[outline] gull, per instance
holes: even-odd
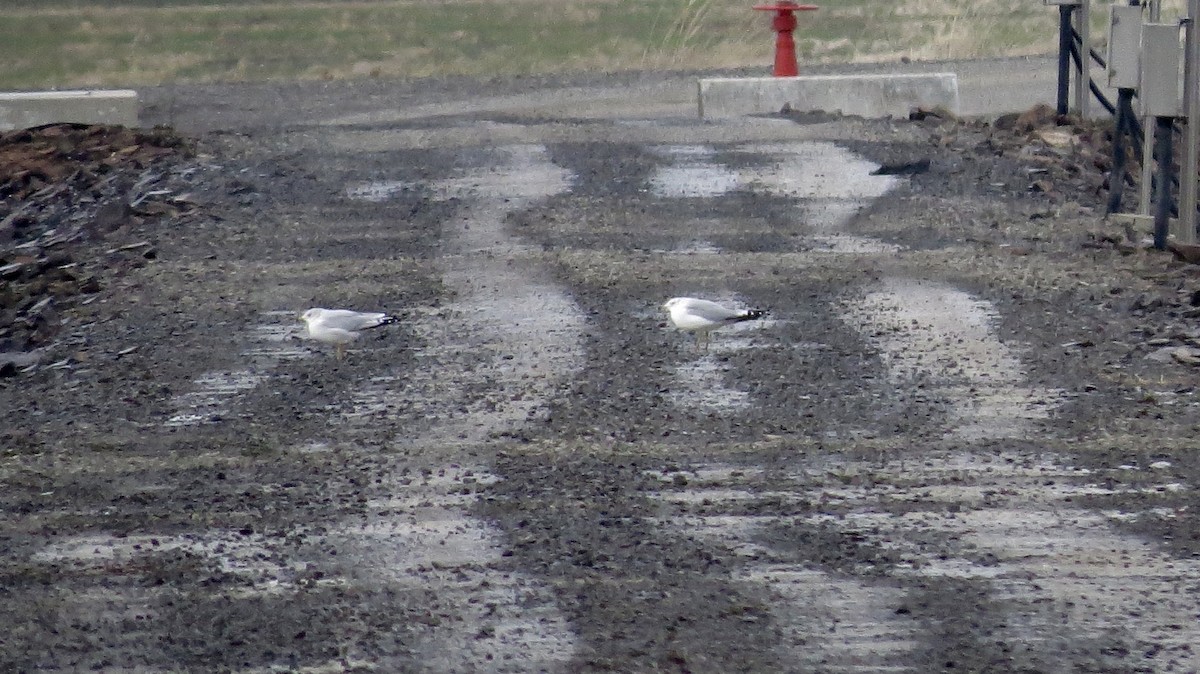
[[[760,319],[765,315],[765,311],[756,309],[744,310],[731,309],[711,301],[688,297],[677,297],[667,300],[662,307],[668,311],[672,322],[680,330],[696,333],[696,347],[698,351],[702,343],[706,351],[709,343],[709,333],[717,328],[743,321]]]
[[[319,342],[334,344],[337,361],[343,360],[347,343],[358,338],[360,331],[395,323],[400,320],[384,313],[371,313],[340,309],[311,308],[299,316],[299,320],[305,321],[308,337]]]

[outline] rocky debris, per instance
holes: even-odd
[[[46,346],[59,330],[61,309],[99,292],[110,278],[144,265],[158,255],[153,238],[166,227],[177,226],[180,217],[196,209],[189,195],[192,149],[188,141],[168,128],[142,130],[108,125],[54,124],[0,134],[0,367],[6,377],[37,365],[37,358],[17,355]]]
[[[1099,195],[1107,186],[1107,176],[1111,168],[1112,123],[1108,120],[1083,120],[1073,115],[1059,115],[1049,106],[1039,105],[1023,112],[1003,115],[990,122],[934,119],[942,123],[942,127],[934,138],[938,144],[971,152],[977,155],[1007,158],[1018,165],[1025,188],[1028,192],[1043,193],[1056,202],[1087,195]]]
[[[1178,347],[1172,350],[1171,355],[1175,360],[1183,364],[1190,365],[1200,365],[1200,348],[1192,347]]]
[[[1200,245],[1179,242],[1171,240],[1167,242],[1167,248],[1178,260],[1192,264],[1200,264]]]
[[[1058,115],[1051,107],[1043,105],[988,121],[955,119],[951,116],[924,114],[912,117],[914,121],[930,127],[932,144],[950,153],[934,154],[929,180],[938,180],[954,170],[953,156],[988,168],[996,193],[1010,195],[1016,204],[1026,195],[1038,195],[1038,199],[1060,204],[1070,202],[1101,204],[1105,199],[1112,162],[1113,121],[1109,119],[1082,120],[1072,115]],[[1151,240],[1126,221],[1118,224],[1105,221],[1103,229],[1085,232],[1077,245],[1084,250],[1112,251],[1130,260],[1134,274],[1149,284],[1114,305],[1143,322],[1145,331],[1131,336],[1129,353],[1171,366],[1200,367],[1200,330],[1195,326],[1200,310],[1200,246],[1168,241],[1169,257],[1153,249]],[[1126,170],[1132,181],[1140,178],[1136,156]],[[1121,287],[1112,287],[1110,297],[1126,297]],[[1127,189],[1125,194],[1136,203],[1137,188]],[[1081,348],[1087,341],[1075,341],[1068,346]],[[1020,247],[1007,247],[1011,254],[1023,252]]]
[[[993,120],[960,118],[943,108],[916,108],[909,114],[909,121],[931,128],[930,139],[934,148],[951,151],[958,157],[973,157],[994,166],[996,186],[1014,192],[1045,194],[1052,201],[1061,202],[1089,195],[1094,199],[1107,187],[1107,176],[1112,167],[1112,121],[1106,119],[1084,120],[1072,115],[1059,115],[1049,106],[1039,105],[1023,112],[1003,115]],[[929,156],[918,156],[887,163],[877,171],[877,175],[916,175],[928,173],[936,180],[943,180],[948,167],[931,160]],[[779,113],[796,123],[812,123],[812,113],[802,113],[786,108]],[[1129,172],[1135,178],[1136,168],[1130,167]]]
[[[1131,255],[1146,248],[1138,243],[1138,239],[1128,225],[1126,230],[1119,233],[1111,231],[1091,231],[1086,233],[1085,238],[1081,243],[1081,247],[1088,249],[1113,249],[1124,255]]]
[[[943,106],[938,106],[931,108],[927,108],[919,106],[910,111],[909,118],[910,121],[926,121],[931,119],[944,120],[958,120],[957,116]]]
[[[884,164],[870,174],[872,175],[913,175],[928,172],[930,168],[931,162],[929,158],[925,158],[917,160],[897,162]]]
[[[996,188],[1014,193],[1043,194],[1055,203],[1082,199],[1101,203],[1100,194],[1108,189],[1108,179],[1112,166],[1113,121],[1109,118],[1082,119],[1075,115],[1059,115],[1049,106],[1041,104],[1022,112],[1002,115],[992,120],[959,117],[943,108],[917,108],[910,112],[908,120],[930,129],[930,142],[936,149],[949,150],[957,157],[979,159],[980,164],[993,165]],[[924,155],[887,163],[876,173],[882,175],[915,175],[928,173],[936,180],[943,180],[946,172],[954,170]],[[797,112],[789,107],[780,111],[780,115],[798,123],[812,123],[812,113]],[[1140,173],[1137,167],[1140,158],[1131,154],[1131,162],[1126,168],[1127,180],[1136,181]],[[1129,207],[1136,207],[1136,187],[1128,189]]]

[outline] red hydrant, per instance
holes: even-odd
[[[777,77],[797,76],[798,72],[793,35],[797,22],[794,12],[819,9],[817,5],[802,5],[786,0],[782,0],[775,5],[757,5],[752,8],[758,10],[776,12],[772,22],[772,27],[777,33],[773,75]]]

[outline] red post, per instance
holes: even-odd
[[[788,0],[782,0],[775,5],[757,5],[752,8],[758,10],[775,12],[772,23],[773,30],[777,33],[773,74],[777,77],[798,76],[798,67],[795,52],[795,45],[793,37],[793,32],[797,25],[797,21],[794,12],[816,10],[819,6],[811,5],[800,5]]]

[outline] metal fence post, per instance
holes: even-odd
[[[1071,17],[1074,7],[1068,4],[1059,4],[1059,37],[1057,83],[1056,114],[1061,115],[1066,115],[1068,111],[1068,102],[1070,79],[1070,48],[1072,36],[1071,31]]]
[[[1090,45],[1090,0],[1079,0],[1078,11],[1075,12],[1076,21],[1078,25],[1076,31],[1080,38],[1079,58],[1075,92],[1075,110],[1081,119],[1086,119],[1088,115],[1091,82],[1090,73],[1091,68]]]
[[[1197,236],[1197,154],[1200,143],[1200,94],[1197,79],[1200,74],[1196,71],[1200,65],[1200,42],[1196,34],[1197,19],[1200,14],[1200,0],[1188,0],[1188,15],[1185,27],[1183,114],[1186,121],[1180,183],[1178,239],[1184,243],[1195,243]]]
[[[1158,169],[1155,196],[1155,206],[1153,240],[1154,247],[1159,250],[1165,250],[1169,231],[1170,215],[1172,206],[1171,191],[1172,182],[1171,177],[1173,158],[1172,148],[1174,117],[1155,117],[1156,134],[1155,139],[1155,151]]]
[[[1149,216],[1153,199],[1152,192],[1154,169],[1155,126],[1153,116],[1146,114],[1143,108],[1142,115],[1143,140],[1138,214]],[[1160,0],[1147,0],[1144,5],[1147,13],[1145,18],[1146,22],[1155,23],[1159,22],[1161,14],[1161,5]]]

